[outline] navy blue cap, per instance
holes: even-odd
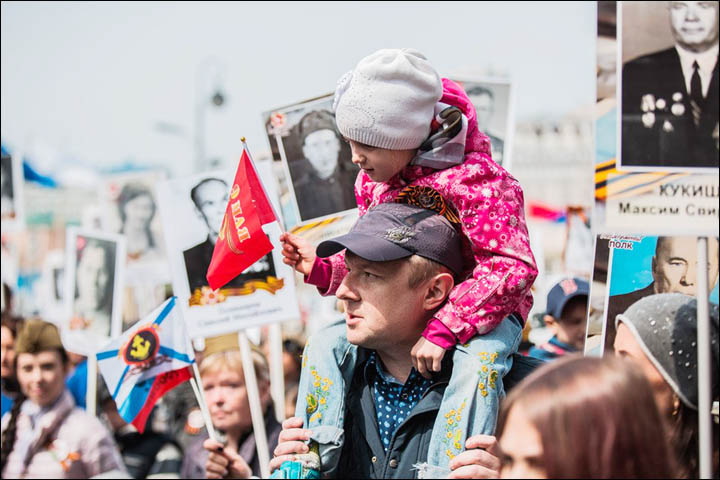
[[[447,267],[459,276],[463,273],[463,261],[461,235],[446,218],[433,211],[407,204],[395,203],[384,203],[371,208],[364,216],[360,217],[349,233],[320,243],[316,251],[318,256],[322,258],[333,255],[345,249],[366,260],[378,262],[395,260],[416,255],[435,261]]]
[[[589,286],[588,282],[579,278],[565,278],[556,284],[549,292],[547,296],[546,310],[546,314],[558,319],[562,316],[563,310],[568,301],[575,297],[582,296],[589,297]]]

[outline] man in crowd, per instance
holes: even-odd
[[[413,368],[411,351],[435,310],[444,303],[454,284],[453,272],[445,265],[462,264],[460,234],[442,217],[434,213],[415,223],[407,221],[407,235],[413,235],[416,255],[388,262],[367,261],[364,257],[397,246],[384,238],[390,226],[383,210],[391,206],[399,217],[418,219],[419,207],[397,204],[379,206],[370,210],[349,234],[329,241],[319,247],[326,255],[347,247],[345,260],[350,270],[336,293],[346,312],[345,326],[348,342],[358,346],[358,357],[345,401],[345,435],[338,468],[330,474],[341,478],[411,478],[415,476],[415,465],[426,461],[431,433],[452,369],[452,355],[445,356],[441,370],[428,381]],[[302,430],[302,419],[294,418],[286,421],[270,470],[276,470],[285,462],[307,453],[308,430]],[[497,457],[479,448],[491,447],[492,439],[483,435],[469,438],[465,446],[472,451],[457,456],[450,465],[453,470],[479,475],[481,469],[498,468]],[[240,473],[236,459],[222,452],[210,453],[208,470],[218,475]],[[516,359],[512,370],[504,382],[509,386],[517,382],[513,375],[523,376],[530,367]],[[385,421],[377,416],[389,410],[398,417],[390,428],[378,428]],[[425,253],[441,260],[415,261]],[[382,395],[400,389],[405,395]],[[218,445],[206,442],[205,448],[215,449]],[[382,437],[390,435],[392,442],[384,443]],[[419,278],[417,288],[409,288]],[[427,228],[429,223],[437,223],[433,228]]]
[[[719,90],[718,67],[718,1],[669,1],[670,28],[676,43],[673,47],[632,60],[623,67],[622,78],[622,147],[621,160],[623,166],[672,167],[718,167],[718,94]]]

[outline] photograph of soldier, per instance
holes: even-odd
[[[478,129],[489,137],[491,145],[492,160],[505,168],[509,168],[509,158],[507,145],[509,145],[512,125],[511,98],[511,84],[507,81],[499,79],[476,79],[452,78],[464,88],[469,98],[475,107]]]
[[[204,240],[183,252],[187,278],[191,294],[197,290],[209,285],[206,277],[229,198],[229,187],[226,181],[217,177],[206,177],[201,180],[190,189],[189,196],[195,209],[195,213],[206,228]],[[248,280],[264,280],[269,276],[276,276],[272,255],[268,254],[225,285],[222,289],[229,289],[243,286]]]
[[[301,222],[354,209],[357,207],[354,192],[354,185],[359,169],[352,163],[349,145],[342,138],[337,129],[332,111],[332,96],[328,96],[312,101],[306,101],[274,113],[272,119],[276,124],[276,130],[280,132],[281,150],[284,154],[291,183]]]
[[[718,1],[685,1],[651,2],[622,2],[620,13],[622,27],[620,31],[622,70],[621,85],[618,94],[621,106],[621,145],[620,162],[621,168],[644,167],[640,170],[675,168],[718,168]]]

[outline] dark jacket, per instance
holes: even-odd
[[[654,281],[649,285],[642,289],[625,294],[610,296],[608,300],[605,348],[607,350],[612,350],[616,334],[615,323],[616,316],[623,313],[633,304],[644,297],[655,294]]]
[[[203,448],[203,442],[209,437],[206,431],[202,435],[198,435],[186,450],[181,472],[181,478],[202,479],[206,478],[205,471],[205,467],[208,457],[208,451]],[[238,449],[238,453],[247,463],[250,467],[254,475],[260,475],[260,468],[259,459],[257,453],[254,432],[251,430],[241,441]],[[278,439],[282,428],[275,418],[274,409],[271,404],[265,415],[265,428],[269,453],[271,457],[278,443]]]
[[[208,237],[205,241],[188,249],[183,252],[189,286],[191,295],[198,289],[209,285],[206,276],[211,261],[215,246]],[[240,288],[247,282],[251,280],[264,280],[269,276],[276,276],[272,254],[268,254],[251,267],[227,283],[223,288],[227,289],[232,288]]]
[[[371,387],[373,377],[376,373],[374,368],[364,368],[367,362],[368,350],[358,347],[358,361],[347,399],[345,423],[345,440],[337,472],[333,472],[334,478],[416,478],[416,471],[412,465],[426,461],[433,428],[452,369],[452,355],[445,355],[440,372],[434,375],[432,384],[393,436],[386,454],[380,438],[375,412],[373,393]],[[534,369],[544,362],[518,355],[513,355],[513,367],[504,380],[506,390],[511,388]]]
[[[718,63],[715,64],[707,95],[703,100],[699,126],[694,125],[689,95],[683,74],[680,59],[676,49],[671,48],[638,58],[623,66],[622,79],[622,164],[627,166],[718,167],[717,129],[718,125]],[[664,100],[651,112],[642,111],[642,100],[644,95],[652,95],[655,101]],[[642,115],[652,113],[647,119],[651,125],[643,124]]]

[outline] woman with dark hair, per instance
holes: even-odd
[[[134,183],[124,185],[117,199],[118,212],[122,223],[120,233],[124,234],[127,240],[128,259],[133,260],[148,259],[149,257],[158,255],[157,245],[150,227],[156,212],[156,204],[150,189],[142,184]]]
[[[76,407],[70,393],[66,390],[64,381],[68,366],[67,354],[63,348],[57,328],[52,324],[38,320],[29,320],[18,333],[16,345],[16,372],[21,391],[11,411],[2,417],[2,441],[0,445],[0,469],[3,478],[86,478],[112,471],[124,474],[125,468],[111,436],[99,420]]]
[[[650,385],[640,370],[631,363],[615,358],[600,359],[573,355],[545,365],[521,382],[506,398],[498,418],[497,433],[502,466],[500,472],[501,478],[671,478],[675,476],[671,453]]]
[[[616,354],[630,359],[639,365],[652,387],[661,415],[665,419],[671,446],[678,460],[678,475],[683,478],[699,478],[697,351],[697,302],[695,298],[676,293],[648,295],[632,305],[615,319],[617,333],[614,344]],[[712,399],[717,400],[720,392],[719,307],[710,303]],[[713,422],[712,429],[713,447],[713,478],[717,478],[720,453],[715,443],[720,436],[718,424]]]
[[[115,268],[115,247],[114,243],[96,238],[78,237],[75,302],[73,308],[73,319],[71,323],[71,329],[80,329],[89,331],[101,338],[109,337],[113,297],[113,288]]]

